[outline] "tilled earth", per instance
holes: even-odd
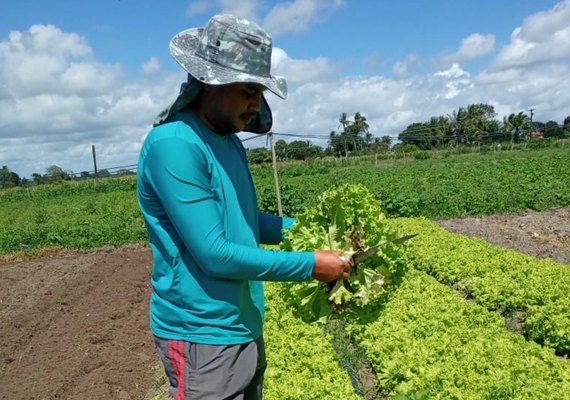
[[[152,262],[149,248],[141,246],[126,246],[116,249],[104,248],[85,253],[73,252],[60,252],[36,259],[4,261],[0,265],[0,400],[104,399],[141,400],[154,389],[155,368],[159,363],[148,327],[148,300],[150,293],[149,277]],[[437,221],[440,225],[451,231],[481,238],[490,242],[538,257],[549,257],[561,263],[570,264],[570,208],[558,208],[539,213],[530,211],[524,213]]]
[[[499,246],[508,248],[540,258],[550,258],[557,262],[570,265],[570,207],[554,208],[541,212],[529,211],[513,214],[506,214],[478,217],[460,218],[437,221],[438,224],[449,231],[479,238]]]

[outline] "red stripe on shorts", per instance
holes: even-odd
[[[185,364],[184,343],[183,341],[179,341],[179,370],[180,378],[178,381],[178,394],[180,400],[184,400],[185,396],[185,377],[184,370]]]
[[[180,369],[181,364],[184,360],[183,349],[183,341],[168,340],[168,356],[173,368],[176,377],[177,383],[177,394],[174,400],[184,400],[184,382],[183,363]],[[182,350],[179,348],[182,347]]]

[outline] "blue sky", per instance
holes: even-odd
[[[288,78],[290,95],[286,102],[270,96],[277,132],[325,136],[337,127],[340,112],[365,114],[375,136],[396,135],[412,122],[422,122],[433,116],[450,114],[453,110],[474,103],[494,104],[499,119],[510,113],[535,109],[535,120],[561,122],[570,112],[570,0],[434,1],[312,0],[273,1],[261,0],[156,1],[102,0],[94,2],[22,0],[6,4],[0,14],[0,164],[25,177],[54,164],[75,172],[92,169],[90,157],[91,145],[96,144],[100,168],[136,164],[138,151],[155,115],[174,98],[184,74],[168,53],[168,42],[174,34],[187,28],[205,25],[211,16],[224,11],[256,20],[274,39],[273,72]],[[264,138],[246,142],[252,147],[265,145]]]

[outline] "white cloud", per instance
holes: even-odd
[[[292,2],[285,2],[277,3],[269,12],[265,17],[263,25],[270,34],[274,37],[288,33],[299,33],[307,31],[313,23],[321,21],[344,4],[344,0],[295,0]]]
[[[215,9],[216,13],[225,14],[232,14],[239,17],[247,18],[257,22],[260,9],[263,3],[263,0],[242,0],[238,1],[232,0],[197,0],[190,3],[186,9],[186,15],[191,16],[205,13]]]
[[[316,53],[312,59],[295,59],[279,48],[274,48],[272,73],[285,76],[292,86],[286,102],[268,94],[274,115],[274,132],[329,136],[329,131],[338,129],[338,117],[344,111],[351,117],[357,110],[367,117],[372,134],[395,136],[413,122],[423,122],[433,116],[446,115],[469,104],[486,103],[494,105],[499,117],[535,108],[534,120],[561,122],[570,112],[570,66],[567,61],[566,43],[560,42],[570,24],[564,10],[568,8],[569,0],[546,12],[529,17],[513,34],[513,39],[494,61],[477,74],[465,66],[470,57],[488,54],[495,39],[490,35],[469,35],[453,54],[455,60],[432,73],[419,74],[413,69],[419,62],[414,55],[408,56],[393,66],[394,77],[379,75],[343,77],[339,63]],[[127,81],[121,65],[103,62],[97,58],[87,41],[77,34],[64,32],[52,25],[35,25],[28,30],[10,33],[9,37],[0,40],[0,163],[21,175],[43,172],[51,163],[76,172],[92,169],[91,144],[96,145],[100,169],[136,163],[139,148],[156,114],[174,98],[185,75],[182,70],[170,75],[162,70],[148,76],[158,65],[151,59],[141,66],[143,73],[134,81]],[[304,4],[309,15],[302,21],[308,25],[319,21],[309,6],[318,2],[288,2],[287,13]],[[234,3],[246,12],[259,13],[260,1]],[[264,139],[248,141],[245,145],[262,146]],[[217,5],[230,7],[232,2],[218,1]],[[332,8],[337,2],[319,2]],[[527,52],[515,52],[518,45]],[[327,145],[324,139],[318,144]]]
[[[495,50],[495,36],[491,34],[485,35],[477,33],[473,33],[462,40],[458,49],[453,53],[443,55],[437,58],[433,63],[440,68],[445,68],[453,64],[467,62],[488,54]]]
[[[272,54],[272,74],[278,75],[286,77],[288,84],[297,85],[309,82],[320,81],[326,80],[338,76],[339,71],[339,67],[333,65],[326,57],[319,57],[309,60],[298,60],[290,58],[284,50],[280,48],[274,48]]]
[[[525,68],[513,68],[502,70],[492,70],[484,71],[476,77],[475,82],[476,86],[487,93],[487,96],[492,96],[505,112],[504,114],[523,111],[533,108],[537,110],[535,119],[540,121],[555,120],[560,123],[570,112],[570,66],[566,64],[553,63],[546,65],[537,65]]]
[[[411,123],[428,121],[430,117],[450,114],[454,110],[472,104],[485,103],[494,105],[499,119],[508,114],[535,108],[535,120],[543,121],[554,120],[560,122],[569,114],[570,96],[570,68],[567,64],[513,71],[489,72],[472,75],[455,63],[449,68],[426,75],[390,78],[382,76],[343,78],[327,82],[305,83],[293,90],[286,101],[271,101],[275,116],[275,132],[318,135],[327,136],[331,130],[338,130],[338,117],[344,111],[350,116],[359,111],[366,116],[373,134],[380,137],[386,135],[395,136]],[[318,144],[326,145],[326,138]]]
[[[458,61],[462,61],[471,60],[487,54],[494,50],[495,40],[495,35],[483,35],[475,33],[462,40],[461,46],[457,52]]]
[[[121,66],[103,63],[95,59],[92,50],[85,40],[76,34],[64,32],[52,25],[34,25],[28,31],[11,32],[8,38],[0,43],[0,99],[0,164],[7,165],[15,172],[28,176],[33,172],[42,172],[51,164],[57,164],[68,170],[89,169],[89,157],[85,158],[79,149],[90,149],[92,143],[102,143],[100,155],[105,165],[105,157],[112,157],[108,149],[125,148],[122,164],[127,159],[136,161],[136,151],[131,151],[133,147],[139,146],[141,137],[146,134],[155,115],[174,98],[184,74],[164,75],[156,82],[144,81],[129,83],[124,80]]]
[[[199,0],[193,2],[189,4],[186,10],[186,14],[189,16],[194,16],[192,15],[200,14],[206,12],[210,9],[211,5],[211,2],[207,0]]]
[[[458,64],[454,64],[447,70],[439,71],[432,75],[436,78],[442,78],[443,86],[441,90],[437,91],[435,98],[452,99],[458,96],[466,89],[473,87],[470,77],[470,74],[462,69]]]
[[[35,25],[25,32],[14,31],[9,34],[8,40],[0,43],[0,75],[6,84],[0,87],[0,91],[5,91],[2,95],[28,96],[33,93],[38,93],[54,91],[66,92],[84,89],[85,69],[85,64],[74,62],[91,55],[92,51],[83,38],[76,34],[63,33],[60,29],[52,25]],[[118,71],[111,66],[91,65],[94,73],[90,74],[102,91],[117,77]]]
[[[148,61],[141,66],[142,71],[143,75],[149,75],[157,73],[160,69],[161,65],[159,59],[156,57],[151,57]]]
[[[526,18],[521,26],[516,28],[511,35],[511,42],[501,49],[497,57],[495,67],[500,68],[506,68],[516,66],[523,66],[536,63],[567,59],[570,55],[570,0],[558,3],[553,9],[534,14]]]
[[[232,0],[218,0],[218,3],[222,10],[221,13],[228,13],[237,16],[250,19],[256,21],[257,19],[258,12],[261,6],[260,0],[242,0],[238,1]]]
[[[393,72],[394,76],[398,78],[403,78],[411,76],[411,68],[417,63],[418,59],[416,55],[410,54],[400,61],[393,65]]]

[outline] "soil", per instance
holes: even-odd
[[[557,262],[570,265],[570,207],[559,207],[540,212],[529,210],[520,213],[495,215],[478,217],[460,218],[436,221],[440,226],[451,232],[462,234],[481,239],[493,244],[518,251],[539,258],[549,258]]]
[[[148,325],[148,301],[151,290],[149,280],[152,261],[149,248],[143,246],[129,245],[117,249],[103,248],[88,252],[58,252],[38,258],[4,261],[0,262],[0,393],[1,400],[96,399],[143,400],[156,388],[156,368],[159,364]],[[558,262],[570,264],[570,208],[556,208],[539,213],[531,211],[516,214],[454,219],[437,222],[443,227],[451,231],[481,238],[495,244],[538,257],[549,257]]]

